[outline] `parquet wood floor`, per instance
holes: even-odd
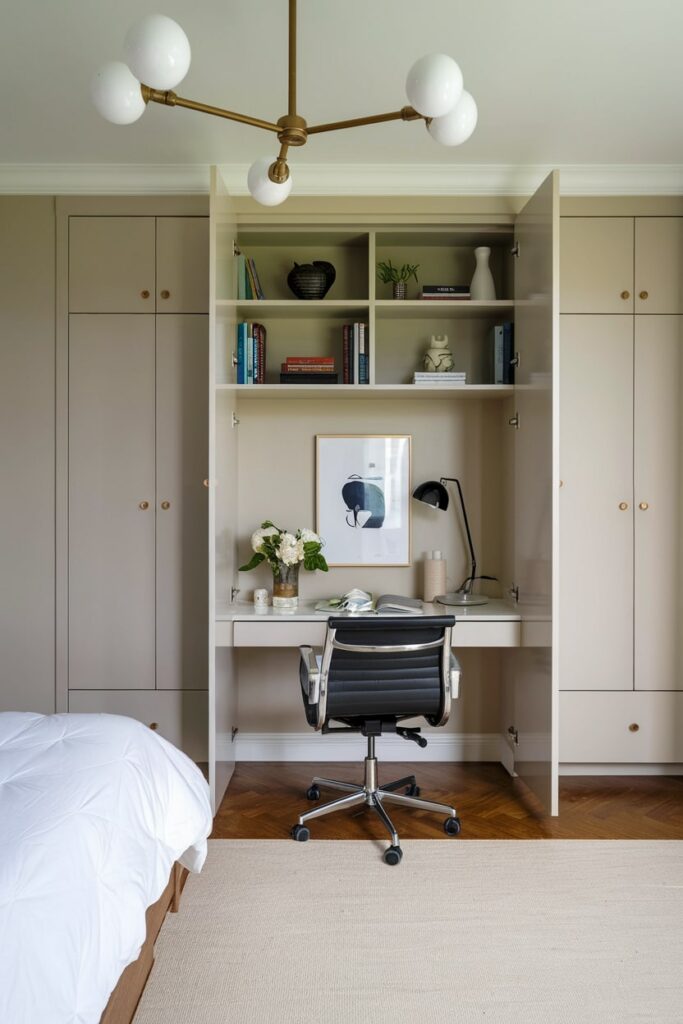
[[[446,764],[432,762],[412,765],[380,762],[380,783],[415,772],[422,796],[455,805],[463,824],[462,839],[683,839],[683,776],[653,777],[564,777],[560,779],[560,817],[544,817],[533,796],[519,780],[510,778],[501,765],[489,763]],[[212,838],[286,838],[301,811],[311,806],[304,795],[313,774],[360,783],[362,768],[351,763],[239,763],[215,819]],[[373,811],[363,809],[336,813],[310,822],[312,839],[348,839],[389,838]],[[436,814],[393,806],[389,810],[400,836],[405,839],[449,839],[442,830],[442,819]],[[329,790],[321,793],[321,802],[343,795]]]

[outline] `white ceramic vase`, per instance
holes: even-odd
[[[474,249],[476,265],[470,288],[470,300],[491,301],[496,299],[495,286],[494,280],[489,266],[490,248],[483,246]]]

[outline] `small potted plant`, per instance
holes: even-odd
[[[378,276],[383,283],[391,283],[393,287],[393,299],[406,299],[407,281],[412,277],[417,282],[417,271],[420,265],[403,264],[400,268],[393,265],[391,259],[385,261],[380,261],[377,265],[377,272]]]
[[[277,527],[270,521],[264,521],[259,528],[252,534],[251,543],[254,553],[249,561],[240,567],[240,571],[250,571],[265,561],[269,562],[273,577],[273,607],[278,608],[296,608],[298,601],[298,576],[301,563],[306,570],[313,571],[318,569],[328,572],[328,565],[322,553],[323,542],[317,534],[309,529],[297,529],[295,533]]]

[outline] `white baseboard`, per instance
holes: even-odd
[[[562,776],[654,776],[677,775],[683,774],[683,764],[675,763],[560,763],[558,773]]]
[[[217,756],[219,760],[234,757],[236,761],[328,762],[333,761],[359,762],[365,757],[366,741],[360,734],[342,735],[322,734],[312,730],[304,733],[238,733],[233,746],[229,735],[224,734],[218,737]],[[500,734],[468,734],[439,732],[434,734],[426,733],[428,747],[420,748],[414,743],[394,734],[390,734],[380,737],[377,744],[378,758],[387,761],[441,761],[445,762],[474,761],[500,761]]]

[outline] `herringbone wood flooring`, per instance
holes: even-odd
[[[413,765],[380,762],[380,784],[415,772],[422,796],[455,805],[463,824],[460,839],[683,839],[683,777],[565,777],[560,780],[560,816],[555,818],[544,817],[531,794],[520,781],[510,778],[501,765],[486,763],[449,764],[433,762]],[[313,774],[360,783],[362,768],[352,763],[240,763],[236,769],[215,820],[212,838],[289,838],[289,830],[302,810],[311,806],[304,795]],[[328,839],[389,838],[373,811],[363,809],[336,813],[310,822],[311,838]],[[439,814],[391,806],[389,812],[402,839],[437,838],[446,839]],[[343,794],[329,790],[321,792],[321,802]]]

